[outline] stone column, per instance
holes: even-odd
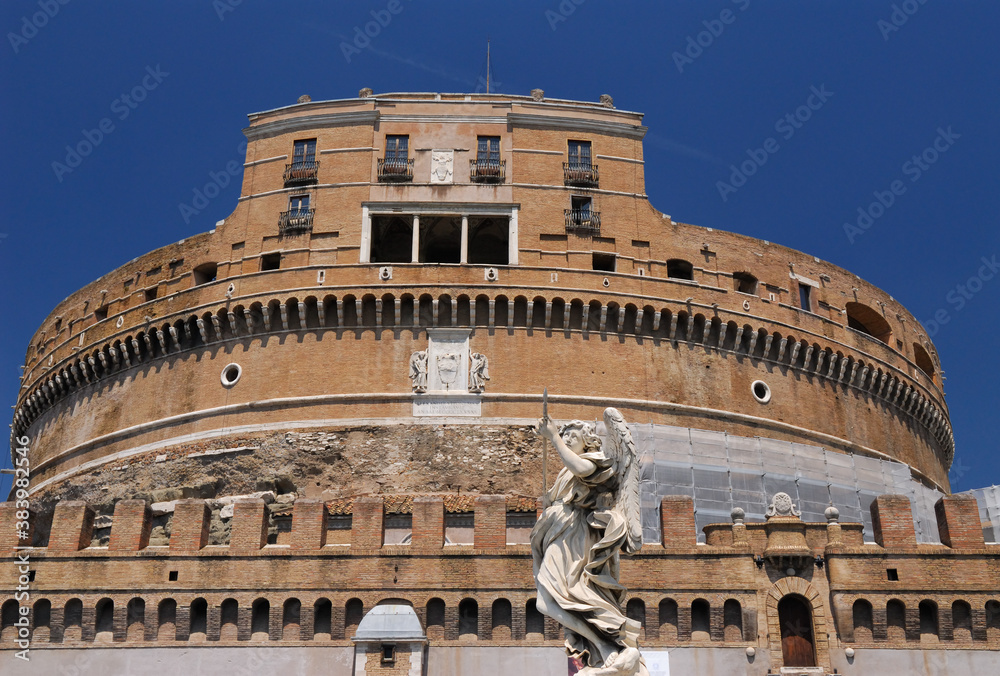
[[[465,264],[468,262],[468,215],[463,214],[461,222],[461,244],[460,263]]]
[[[412,239],[411,262],[415,263],[419,263],[419,253],[420,239],[419,235],[420,225],[420,219],[419,215],[413,215],[412,220]]]

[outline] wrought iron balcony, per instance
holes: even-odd
[[[505,160],[477,159],[470,159],[470,181],[477,183],[505,183]]]
[[[588,210],[581,210],[567,209],[565,212],[565,224],[568,231],[572,230],[581,231],[593,234],[599,234],[601,221],[599,212]]]
[[[315,209],[293,209],[281,213],[279,219],[279,231],[281,235],[290,234],[297,234],[310,231],[312,227]]]
[[[377,168],[378,182],[412,182],[413,178],[413,159],[379,158]]]
[[[286,187],[297,185],[303,185],[317,182],[318,176],[319,161],[311,160],[307,161],[296,161],[286,165],[283,178]]]
[[[563,162],[565,185],[571,186],[588,187],[598,187],[599,183],[599,176],[598,165],[587,162]]]

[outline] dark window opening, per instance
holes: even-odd
[[[698,599],[693,602],[691,608],[691,622],[692,640],[709,640],[710,636],[710,605],[706,600]]]
[[[269,602],[265,599],[258,599],[252,604],[251,617],[251,633],[269,633],[269,619],[270,611]]]
[[[544,635],[544,615],[537,609],[536,602],[533,598],[526,603],[526,634],[536,634],[539,639]]]
[[[112,600],[108,599],[103,599],[98,604],[96,608],[96,617],[95,630],[97,634],[110,633],[113,631],[113,624],[114,604]]]
[[[925,600],[920,602],[918,607],[919,615],[921,640],[925,640],[929,638],[933,640],[938,638],[939,632],[938,608],[934,602]]]
[[[332,602],[326,599],[319,599],[314,606],[314,634],[331,634],[332,630]]]
[[[812,312],[811,295],[812,287],[801,283],[799,283],[799,294],[800,308],[806,311]]]
[[[668,278],[678,279],[692,281],[694,280],[693,265],[688,261],[680,259],[671,259],[667,261],[667,274]]]
[[[412,262],[412,226],[411,217],[389,216],[374,216],[372,222],[370,261],[374,263],[401,263]]]
[[[281,257],[281,252],[277,253],[262,254],[260,266],[261,271],[268,271],[280,269]]]
[[[28,580],[29,582],[33,582],[35,581],[35,577],[36,571],[31,569],[28,573]]]
[[[847,314],[849,328],[853,329],[870,336],[888,345],[892,335],[891,326],[881,313],[874,309],[861,303],[849,302],[845,307]]]
[[[913,346],[915,360],[918,367],[929,377],[933,379],[936,372],[933,361],[927,351],[919,343],[914,343]]]
[[[177,581],[178,579],[178,571],[169,571],[168,576],[168,581]]]
[[[279,214],[279,233],[284,234],[299,234],[311,230],[315,209],[311,208],[311,199],[309,194],[289,196],[288,210]]]
[[[33,626],[36,628],[49,627],[51,622],[51,605],[50,601],[44,599],[35,603],[33,610]]]
[[[158,289],[156,286],[145,289],[144,294],[145,301],[147,302],[155,300],[157,297]]]
[[[752,274],[745,272],[733,272],[734,290],[738,292],[756,295],[758,290],[758,279]]]
[[[509,261],[509,219],[505,217],[468,217],[468,263],[473,264],[498,265],[507,265]]]
[[[386,147],[385,156],[386,160],[406,160],[408,157],[408,135],[386,135]]]
[[[427,263],[459,263],[461,258],[461,217],[432,216],[420,218],[420,262]]]
[[[592,258],[592,264],[593,270],[611,272],[615,272],[616,268],[616,255],[607,253],[594,252]]]
[[[101,321],[107,319],[109,307],[105,305],[95,309],[94,313],[95,321]]]
[[[459,603],[459,631],[460,637],[465,637],[474,638],[478,636],[478,603],[472,599],[465,599]]]
[[[888,581],[898,581],[899,579],[898,570],[893,568],[889,568],[886,572]]]
[[[571,196],[571,208],[565,212],[566,225],[567,229],[575,229],[592,230],[599,234],[600,224],[600,214],[593,209],[593,201],[591,197],[583,196]]]
[[[207,632],[207,600],[199,598],[194,600],[191,604],[190,609],[190,634],[203,634]]]
[[[395,644],[382,644],[381,661],[384,664],[395,664]]]
[[[479,136],[477,144],[477,162],[499,162],[500,158],[500,136]]]
[[[204,284],[216,281],[217,275],[217,263],[205,263],[198,266],[193,269],[193,278],[195,286]]]

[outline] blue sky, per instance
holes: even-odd
[[[260,2],[249,0],[87,3],[80,0],[6,0],[0,8],[0,120],[5,161],[0,168],[0,281],[6,321],[0,336],[0,405],[13,405],[28,339],[50,310],[72,291],[147,251],[208,229],[231,211],[239,191],[236,180],[187,222],[178,208],[239,154],[246,114],[290,104],[306,92],[316,100],[352,97],[364,86],[383,91],[475,91],[484,71],[486,38],[492,38],[495,90],[524,95],[537,86],[553,97],[596,101],[603,92],[613,95],[617,107],[646,113],[646,187],[653,205],[680,221],[738,232],[800,249],[846,268],[889,292],[922,320],[942,319],[934,336],[943,364],[958,453],[951,477],[956,491],[1000,482],[1000,459],[991,420],[1000,407],[1000,278],[983,265],[1000,255],[998,168],[1000,89],[1000,3],[986,0],[662,1],[421,2],[412,0]],[[765,145],[774,151],[735,192],[719,186],[732,180],[731,168]],[[897,182],[897,196],[861,229],[859,215]],[[814,88],[826,94],[804,122],[780,124],[807,102]],[[71,168],[65,147],[89,138],[96,147]],[[369,42],[354,37],[379,18]]]

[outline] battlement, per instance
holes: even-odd
[[[238,554],[292,552],[331,549],[370,552],[378,549],[407,547],[423,552],[453,548],[500,549],[527,544],[531,517],[526,498],[502,496],[373,496],[327,501],[300,497],[291,504],[270,505],[260,497],[239,497],[234,500],[227,544],[209,545],[209,533],[212,516],[208,499],[181,499],[173,504],[168,546],[149,546],[153,517],[152,505],[142,500],[121,500],[116,504],[113,517],[103,517],[99,527],[110,530],[107,547],[94,546],[95,509],[81,501],[61,501],[55,506],[47,543],[33,550],[62,556],[99,551],[111,555],[134,552]],[[811,552],[848,552],[854,549],[912,550],[924,554],[947,551],[980,551],[997,546],[985,544],[975,498],[967,495],[944,496],[935,504],[941,545],[917,544],[909,499],[900,495],[881,495],[871,505],[876,545],[864,543],[862,523],[840,523],[835,516],[826,523],[806,523],[795,517],[793,525]],[[719,524],[705,526],[706,545],[697,545],[693,499],[687,496],[664,496],[660,502],[661,544],[646,547],[642,552],[671,551],[702,551],[716,555],[727,548],[760,556],[767,550],[771,522]],[[25,543],[18,540],[13,527],[17,510],[14,502],[0,503],[0,551],[9,552]],[[284,523],[276,542],[268,544],[268,531],[276,520]]]

